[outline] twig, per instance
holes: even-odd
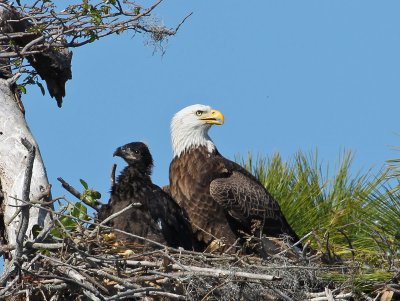
[[[333,295],[331,290],[327,287],[325,287],[325,293],[328,301],[334,301]]]
[[[15,264],[15,261],[13,257],[10,262],[8,264],[5,270],[1,276],[0,279],[0,286],[3,287],[8,280],[10,276],[14,273],[16,268],[14,262]],[[1,297],[2,293],[5,289],[1,291],[0,290],[0,295]],[[16,278],[12,281],[16,280],[17,281],[19,277],[15,277]],[[10,287],[10,284],[9,285]]]
[[[102,290],[104,293],[109,294],[109,290],[100,283],[97,281],[92,277],[86,273],[86,270],[81,270],[80,273],[82,276],[86,278],[88,282],[92,284]]]
[[[33,249],[53,250],[60,249],[65,247],[65,243],[31,243],[33,244],[29,244],[29,248],[30,247]],[[29,242],[25,243],[28,244]]]
[[[5,225],[5,226],[9,226],[14,219],[18,216],[24,206],[30,206],[30,204],[39,204],[46,205],[51,204],[54,202],[52,201],[48,203],[44,203],[40,201],[43,198],[50,195],[51,189],[51,185],[48,185],[41,193],[36,201],[33,201],[31,200],[28,205],[28,203],[23,204],[25,205],[14,205],[10,204],[8,205],[14,207],[18,207],[17,209],[11,217],[6,221],[4,221]],[[22,200],[12,196],[9,197],[11,198],[18,201],[22,201]]]
[[[46,39],[45,38],[44,36],[39,36],[39,37],[31,41],[24,46],[21,51],[21,55],[24,55],[27,50],[32,46],[35,44],[37,44],[42,41]]]
[[[215,268],[211,268],[192,266],[180,264],[172,264],[168,266],[171,270],[176,270],[180,272],[169,273],[170,277],[186,276],[190,276],[197,275],[195,276],[220,277],[226,277],[230,276],[233,278],[237,277],[255,280],[270,281],[277,281],[283,279],[280,277],[270,275],[246,272],[238,271],[227,270]],[[161,261],[156,262],[143,260],[144,261],[134,260],[126,260],[125,262],[126,266],[138,267],[159,268],[163,268],[163,262]],[[101,260],[94,257],[87,257],[95,262],[100,262]]]
[[[176,260],[171,256],[169,255],[165,252],[163,252],[163,256],[167,258],[175,264],[179,265],[181,268],[187,271],[189,271],[189,269],[182,264]]]
[[[37,243],[29,241],[25,241],[27,242],[24,242],[24,247],[28,247],[32,249],[40,249],[51,250],[60,249],[66,246],[65,245],[64,243]],[[16,246],[14,245],[6,245],[0,247],[0,253],[3,253],[11,251],[16,249]]]
[[[93,204],[88,202],[83,198],[82,197],[81,193],[60,177],[59,177],[56,179],[60,182],[61,182],[63,188],[65,189],[88,206],[97,211],[99,211],[101,207],[101,205],[99,204]]]
[[[129,283],[129,282],[124,279],[108,273],[102,270],[92,269],[90,271],[100,276],[102,276],[117,282],[127,288],[136,289],[140,287],[136,284]]]
[[[22,74],[18,72],[14,74],[11,78],[7,79],[7,82],[9,86],[12,86],[18,79],[21,75]]]
[[[312,231],[310,232],[305,235],[299,240],[288,248],[272,256],[275,257],[276,257],[286,253],[287,252],[292,249],[296,246],[298,245],[313,233]]]
[[[194,13],[192,12],[186,16],[178,25],[175,29],[175,33],[173,34],[176,34],[185,21]]]
[[[277,294],[282,298],[287,301],[294,301],[294,300],[285,294],[280,290],[276,288],[271,288],[271,290]]]
[[[230,253],[231,250],[236,247],[240,240],[240,238],[236,239],[236,241],[223,252],[227,253]]]
[[[162,296],[174,299],[181,300],[186,300],[186,297],[181,295],[165,292],[158,288],[152,287],[143,287],[145,288],[134,289],[119,293],[109,298],[104,299],[107,301],[117,300],[123,297],[129,296],[130,297],[154,296]]]
[[[47,236],[54,227],[55,223],[55,221],[52,212],[50,212],[49,215],[51,220],[47,223],[46,223],[44,227],[39,233],[35,239],[34,242],[41,242],[46,239]]]
[[[63,188],[65,189],[78,199],[81,200],[81,195],[79,191],[78,191],[63,179],[64,178],[59,177],[56,179],[60,182],[61,182]]]
[[[107,217],[107,218],[100,222],[100,224],[96,226],[96,227],[89,236],[89,238],[94,238],[98,233],[99,229],[103,226],[108,222],[117,217],[123,213],[135,207],[139,207],[143,205],[140,203],[131,203],[131,204],[119,211]],[[118,229],[114,229],[114,231],[118,231]]]
[[[400,290],[398,285],[394,284],[388,284],[386,285],[387,289],[388,289],[394,292],[394,293],[398,295],[400,294]]]
[[[74,269],[71,267],[67,266],[63,266],[57,265],[54,263],[52,258],[46,257],[49,258],[48,263],[52,265],[58,271],[72,279],[76,283],[80,285],[83,289],[83,293],[90,298],[93,298],[90,300],[103,300],[105,299],[92,284],[87,281],[86,278],[79,273]]]
[[[9,282],[5,288],[0,291],[0,299],[5,296],[8,291],[20,280],[19,276],[15,277],[14,278],[14,279]],[[7,279],[9,276],[8,274],[8,276]]]
[[[303,248],[302,253],[301,252],[303,258],[307,257],[306,256],[306,253],[308,248],[310,244],[310,241],[308,241],[304,244]]]
[[[18,207],[15,211],[13,215],[8,219],[4,221],[4,223],[6,227],[10,225],[15,218],[19,215],[21,211],[24,206],[18,206],[20,205],[14,207]]]
[[[324,292],[314,293],[308,293],[306,294],[309,299],[306,300],[313,301],[327,301],[332,300],[327,296],[325,290]],[[347,300],[352,298],[353,297],[353,293],[345,293],[343,294],[339,294],[335,296],[333,296],[334,300]]]
[[[183,300],[187,300],[187,298],[185,296],[167,292],[161,291],[148,291],[150,292],[142,293],[137,293],[132,295],[132,297],[140,297],[153,296],[157,297],[158,296],[162,297],[166,297],[170,299]]]
[[[228,284],[231,281],[225,281],[219,284],[220,285],[215,286],[204,295],[200,301],[205,301],[208,297],[209,296],[216,290]]]
[[[257,280],[274,281],[283,279],[280,277],[269,275],[253,273],[221,269],[192,266],[177,264],[173,264],[169,266],[174,270],[179,270],[184,269],[186,270],[171,275],[181,275],[179,276],[188,275],[197,275],[213,277],[225,277],[229,276],[234,277],[238,277]],[[127,260],[126,263],[129,266],[137,266],[158,267],[162,267],[162,263],[158,262],[143,261],[139,261]]]
[[[113,187],[114,186],[116,181],[115,180],[115,176],[116,172],[117,164],[114,163],[112,166],[111,173],[111,187]]]
[[[117,217],[123,213],[135,207],[140,207],[143,205],[140,203],[131,203],[126,207],[119,211],[109,216],[100,223],[99,226],[104,225],[113,219]]]
[[[128,290],[124,292],[121,292],[111,297],[107,298],[106,297],[106,301],[109,301],[121,299],[123,297],[127,297],[127,296],[131,297],[136,293],[140,293],[144,292],[147,294],[151,291],[159,291],[162,289],[151,287],[142,287],[140,288]]]

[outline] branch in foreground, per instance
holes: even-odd
[[[115,175],[116,173],[117,164],[114,163],[112,166],[111,171],[111,186],[109,187],[113,187],[115,185],[116,179],[115,181],[116,177]]]
[[[214,277],[218,278],[223,277],[244,278],[253,280],[268,281],[278,281],[283,279],[277,276],[262,274],[246,272],[232,270],[213,268],[207,268],[190,265],[172,264],[167,266],[171,270],[180,271],[167,274],[165,274],[172,278],[175,278],[185,276],[197,276]],[[125,264],[130,267],[163,268],[165,263],[162,261],[157,262],[155,261],[147,261],[125,260]],[[87,259],[91,260],[95,262],[100,262],[98,258],[88,257]],[[202,253],[197,253],[200,255]]]
[[[63,178],[59,177],[56,179],[61,183],[63,188],[65,189],[78,199],[88,206],[97,211],[99,211],[101,207],[101,204],[93,204],[89,202],[88,202],[83,198],[81,193],[64,180]]]
[[[28,151],[27,161],[26,165],[27,165],[25,172],[24,179],[22,195],[22,199],[26,206],[22,206],[21,209],[19,226],[16,238],[16,251],[15,255],[17,260],[21,259],[23,251],[23,244],[27,229],[28,229],[29,219],[29,212],[30,208],[29,203],[29,197],[30,189],[32,174],[33,165],[36,152],[36,148],[26,139],[24,138],[20,141],[25,147]]]
[[[210,268],[205,268],[194,266],[181,265],[173,264],[168,266],[174,270],[185,270],[178,273],[170,274],[175,277],[180,276],[186,276],[191,275],[211,277],[228,277],[228,276],[236,278],[236,277],[249,279],[253,280],[272,281],[277,281],[283,279],[280,277],[270,275],[253,273],[230,270]],[[161,262],[137,261],[127,260],[126,263],[129,266],[135,266],[158,267],[162,267],[163,263]]]
[[[146,296],[155,297],[166,297],[170,299],[179,300],[188,300],[185,296],[167,292],[161,291],[159,290],[161,289],[152,288],[147,290],[140,292],[135,291],[137,290],[131,290],[124,292],[118,294],[112,297],[104,299],[110,301],[115,300],[124,299],[127,297],[133,298],[134,297],[148,297]]]

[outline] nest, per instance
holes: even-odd
[[[390,282],[380,283],[376,281],[366,291],[356,286],[356,276],[361,274],[366,267],[353,261],[337,261],[326,264],[324,252],[309,251],[306,234],[298,243],[306,243],[302,250],[295,245],[290,245],[287,239],[247,237],[246,243],[253,242],[263,245],[274,246],[271,255],[262,258],[253,254],[246,254],[239,248],[231,247],[229,252],[221,252],[218,247],[208,249],[205,253],[172,248],[139,236],[106,226],[107,221],[135,205],[131,205],[103,221],[99,223],[95,217],[88,216],[87,208],[82,202],[72,203],[67,200],[67,205],[56,211],[48,207],[37,204],[29,204],[33,206],[39,206],[49,212],[52,221],[44,229],[32,229],[37,232],[33,240],[26,240],[19,246],[4,246],[1,251],[10,259],[6,261],[4,273],[0,277],[0,300],[137,300],[191,300],[195,301],[216,300],[290,300],[330,301],[335,300],[379,300],[390,301],[400,294],[400,288],[393,272],[389,272]],[[117,240],[115,233],[121,233],[133,239],[127,241]]]
[[[253,255],[205,253],[170,248],[159,244],[151,246],[152,242],[143,238],[143,244],[133,243],[126,241],[117,241],[109,228],[96,227],[90,230],[83,228],[69,232],[68,238],[55,242],[26,244],[23,259],[14,262],[14,269],[8,270],[8,283],[0,292],[0,297],[10,300],[26,300],[28,295],[30,300],[197,300],[330,300],[326,296],[349,299],[354,295],[350,292],[338,287],[332,291],[329,287],[329,282],[322,277],[323,273],[334,270],[343,272],[343,267],[323,266],[319,260],[314,261],[306,259],[281,240],[274,239],[281,247],[281,252],[265,260]]]

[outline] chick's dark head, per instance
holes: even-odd
[[[153,160],[147,145],[141,142],[133,142],[117,148],[112,156],[118,156],[122,158],[127,162],[129,166],[133,166],[139,170],[147,173],[151,173],[151,171],[153,164]]]

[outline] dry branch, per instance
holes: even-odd
[[[9,12],[9,17],[5,24],[0,24],[4,29],[0,31],[0,46],[3,50],[0,58],[21,58],[52,49],[57,50],[82,46],[104,37],[114,34],[118,34],[128,30],[136,32],[149,34],[155,43],[161,43],[166,37],[174,35],[191,14],[187,15],[175,28],[167,28],[155,19],[151,14],[163,0],[158,0],[146,9],[135,2],[125,1],[99,1],[95,3],[89,3],[85,1],[76,4],[64,5],[57,3],[58,7],[51,1],[43,2],[41,6],[36,4],[20,6],[13,6],[2,3],[1,7]]]
[[[327,288],[324,288],[326,289],[322,292],[314,293],[308,293],[307,296],[309,301],[323,301],[342,300],[348,300],[355,296],[354,295],[353,293],[342,293],[334,295],[333,295],[332,291]]]
[[[89,202],[86,201],[85,198],[83,198],[81,193],[72,186],[62,178],[58,176],[57,180],[61,183],[63,188],[65,189],[78,199],[80,200],[88,206],[97,211],[99,211],[101,206],[101,204],[93,204]]]
[[[165,43],[169,37],[175,35],[182,25],[191,14],[187,15],[175,28],[167,28],[156,18],[151,14],[163,0],[155,0],[153,4],[146,8],[134,2],[117,0],[77,1],[73,4],[61,1],[47,1],[41,0],[23,5],[18,3],[13,5],[4,1],[0,1],[0,78],[10,78],[16,72],[22,73],[26,75],[21,85],[37,84],[44,94],[44,89],[37,76],[46,82],[50,96],[55,98],[60,108],[65,94],[65,83],[72,78],[71,64],[72,58],[71,48],[80,47],[110,35],[120,34],[126,31],[143,34],[148,37],[148,44],[153,44],[155,51],[160,50],[164,53]],[[24,112],[22,103],[20,110]]]
[[[84,295],[91,298],[91,300],[103,300],[104,298],[100,293],[87,279],[74,269],[71,267],[56,265],[53,260],[49,260],[48,263],[53,266],[57,270],[66,277],[70,279],[70,281],[82,287]]]
[[[19,227],[17,232],[16,243],[16,251],[15,256],[17,260],[20,260],[22,255],[23,245],[24,240],[29,223],[29,212],[30,206],[26,203],[29,203],[29,197],[33,166],[36,150],[36,148],[26,139],[22,137],[21,142],[25,147],[28,151],[28,154],[25,173],[24,178],[22,195],[22,199],[25,204],[21,207],[20,214],[20,218]]]
[[[111,186],[109,187],[113,187],[115,185],[116,181],[116,172],[117,164],[113,164],[111,170]]]

